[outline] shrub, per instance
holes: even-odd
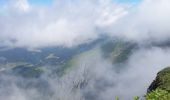
[[[160,89],[155,89],[157,90],[154,90],[148,93],[144,96],[144,99],[139,99],[141,98],[137,96],[132,99],[135,100],[170,100],[170,93],[168,91]],[[116,100],[119,100],[118,96],[117,98],[116,96]]]
[[[170,93],[164,90],[160,89],[157,89],[153,91],[146,94],[145,98],[147,99],[145,100],[170,100]]]

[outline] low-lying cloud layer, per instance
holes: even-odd
[[[119,96],[121,100],[131,100],[133,96],[142,96],[147,92],[147,88],[155,77],[157,72],[170,64],[169,60],[170,58],[170,48],[162,49],[158,47],[153,47],[151,48],[144,48],[139,50],[135,52],[131,55],[126,63],[122,64],[123,66],[112,65],[112,64],[109,60],[102,57],[100,51],[95,51],[95,54],[91,55],[91,54],[85,56],[83,55],[75,62],[79,63],[74,70],[71,71],[62,77],[54,76],[56,77],[50,77],[45,74],[39,80],[35,79],[23,79],[18,77],[12,76],[1,76],[0,78],[1,82],[0,97],[7,100],[114,100],[116,96]],[[38,86],[32,84],[36,82],[39,82]],[[119,67],[121,67],[121,71],[115,70]],[[49,84],[46,87],[46,81]],[[27,85],[31,87],[27,88]]]

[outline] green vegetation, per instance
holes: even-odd
[[[139,100],[141,98],[137,96],[132,99],[134,100]]]
[[[132,99],[133,100],[140,100],[140,97],[137,96]],[[116,100],[120,100],[119,97],[116,97]],[[150,99],[148,100],[153,100],[151,99]]]
[[[116,96],[116,100],[119,100],[118,96],[117,98]]]
[[[168,67],[164,69],[158,73],[156,78],[149,87],[148,89],[148,93],[142,98],[144,99],[140,99],[140,97],[134,97],[133,100],[170,100],[170,67]],[[118,96],[117,98],[116,96],[116,100],[119,100]]]
[[[153,91],[146,94],[145,98],[147,99],[145,100],[170,100],[170,93],[168,91],[160,89],[157,89]]]
[[[148,89],[148,93],[145,95],[143,99],[140,99],[140,97],[135,97],[131,100],[170,100],[170,67],[168,67],[164,69],[158,73],[156,78],[149,87]],[[116,100],[119,100],[118,96],[117,98],[116,96]]]
[[[43,70],[42,69],[38,67],[26,66],[18,66],[12,69],[12,70],[14,74],[25,78],[36,78],[40,77],[43,72]]]
[[[170,67],[168,67],[164,69],[158,73],[156,78],[149,87],[148,90],[148,92],[146,96],[145,95],[146,99],[147,100],[170,100]]]
[[[170,92],[170,67],[169,67],[167,68],[166,68],[158,73],[157,78],[157,79],[159,83],[158,87],[156,87],[167,91]]]
[[[94,58],[95,59],[98,55],[100,51],[98,47],[96,47],[90,50],[74,56],[67,61],[66,62],[63,66],[61,71],[59,72],[63,75],[64,75],[77,68],[77,67],[86,66],[87,63],[90,63],[86,61],[88,60],[87,59],[91,58],[92,60]],[[83,65],[82,63],[83,61]]]
[[[168,91],[160,89],[157,89],[148,93],[144,96],[144,99],[140,99],[140,97],[138,97],[138,96],[133,98],[132,100],[170,100],[170,93]],[[119,100],[118,96],[117,98],[116,96],[116,100]]]
[[[103,52],[102,52],[104,57],[109,58],[107,57],[111,58],[112,62],[115,63],[121,63],[127,60],[127,59],[132,52],[134,49],[135,51],[136,45],[136,44],[132,42],[125,41],[119,40],[115,40],[117,41],[109,41],[105,43],[101,46],[101,48]]]
[[[170,67],[168,67],[164,69],[158,73],[156,78],[152,83],[148,89],[148,91],[152,91],[159,88],[160,89],[165,90],[169,92],[170,92]]]

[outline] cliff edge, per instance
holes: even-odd
[[[160,89],[168,91],[170,94],[170,67],[168,67],[164,69],[159,72],[158,73],[156,78],[151,84],[148,89],[148,92],[158,89]]]

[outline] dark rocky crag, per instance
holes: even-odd
[[[148,89],[148,92],[158,89],[160,89],[168,91],[170,94],[170,67],[168,67],[164,69],[159,72],[158,73],[156,78],[151,84]]]

